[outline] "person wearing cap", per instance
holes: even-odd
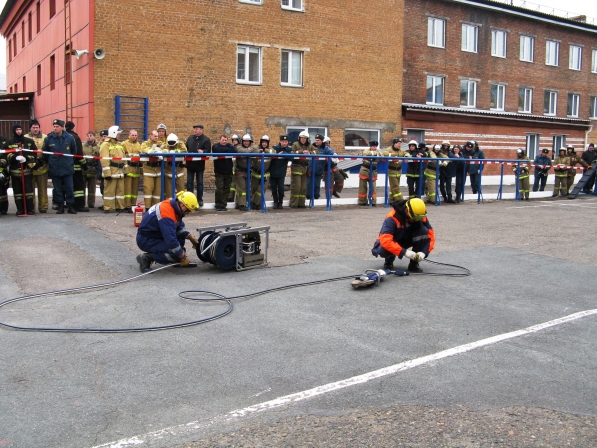
[[[48,185],[48,165],[43,162],[43,154],[37,154],[38,166],[33,171],[33,176],[34,202],[37,195],[38,211],[41,213],[47,213],[48,205],[48,195],[47,191]],[[29,133],[24,136],[28,138],[33,139],[38,149],[42,147],[46,135],[41,132],[39,121],[35,119],[30,122]]]
[[[446,175],[450,180],[451,184],[451,177],[455,177],[455,203],[460,203],[462,200],[462,196],[466,179],[466,167],[461,147],[460,145],[454,145],[450,154],[450,158],[459,160],[451,160],[446,168]]]
[[[288,158],[284,157],[274,157],[271,161],[269,170],[270,172],[270,178],[269,180],[274,204],[273,209],[283,209],[284,187],[284,181],[286,176],[288,165]],[[289,143],[289,138],[287,134],[283,134],[279,136],[279,143],[272,148],[276,154],[288,154],[290,150]]]
[[[87,160],[83,156],[83,144],[78,134],[74,131],[75,125],[72,121],[67,121],[65,124],[65,129],[75,140],[77,150],[76,155],[81,157],[75,157],[74,164],[74,169],[73,182],[75,202],[75,208],[77,212],[89,212],[89,208],[85,207],[85,188],[84,171],[86,167]]]
[[[17,150],[7,154],[8,168],[9,168],[12,180],[13,193],[18,216],[23,216],[26,210],[26,215],[33,215],[35,204],[34,200],[33,177],[33,169],[38,166],[38,156],[32,151],[37,150],[34,140],[24,136],[22,126],[18,123],[13,124],[13,138],[8,141],[8,148]]]
[[[235,204],[235,208],[241,211],[247,211],[247,178],[248,180],[250,162],[248,157],[239,157],[235,159],[234,180],[236,192]],[[259,152],[257,146],[253,145],[253,138],[248,132],[242,136],[240,147],[236,147],[237,153],[255,153]]]
[[[365,206],[369,204],[368,191],[370,186],[371,201],[370,205],[375,206],[377,195],[376,191],[377,167],[378,159],[363,159],[359,174],[358,205]],[[379,143],[372,139],[369,143],[369,149],[363,150],[363,156],[382,156],[383,154],[378,148]]]
[[[165,124],[161,123],[157,126],[158,138],[158,140],[160,144],[161,145],[166,144],[167,140],[167,135],[166,137],[167,132],[167,128]]]
[[[104,179],[102,175],[102,170],[98,159],[97,171],[97,175],[96,179],[100,181],[99,188],[100,186],[100,192],[103,199],[104,191],[104,186],[105,184]],[[100,139],[99,144],[100,146],[108,137],[108,129],[103,129],[99,131],[99,135]],[[103,210],[103,205],[99,207],[98,208],[98,209]],[[99,147],[98,149],[98,156],[99,154]]]
[[[143,164],[143,187],[145,211],[148,211],[150,207],[160,202],[161,198],[161,163],[162,157],[158,154],[162,152],[157,130],[152,130],[149,135],[149,139],[141,144],[141,153],[146,154],[150,154],[148,161]]]
[[[314,189],[314,199],[320,199],[320,189],[322,178],[328,166],[328,162],[327,158],[323,160],[318,160],[312,159],[310,163],[313,168],[313,173],[307,180],[306,198],[311,200],[311,193]],[[316,134],[314,147],[316,153],[329,156],[336,155],[336,153],[324,142],[325,136],[321,134]]]
[[[227,211],[227,206],[229,190],[233,180],[233,158],[225,157],[223,158],[217,158],[213,164],[214,168],[215,182],[216,187],[215,194],[215,210],[224,212]],[[217,153],[232,154],[237,152],[236,148],[228,141],[228,137],[226,134],[222,134],[218,142],[212,146],[212,153]]]
[[[597,154],[595,151],[593,143],[589,143],[586,151],[584,151],[581,157],[584,162],[589,166],[592,166],[593,162],[597,159]],[[585,184],[583,188],[583,192],[587,193],[591,193],[595,182],[595,175],[593,175]]]
[[[185,249],[185,241],[190,241],[194,248],[198,243],[198,239],[185,228],[183,218],[190,213],[199,209],[197,198],[192,192],[182,191],[173,198],[169,198],[151,207],[143,217],[137,231],[136,240],[137,245],[144,253],[136,257],[141,272],[145,273],[151,270],[151,265],[155,262],[165,265],[179,263],[181,267],[196,265],[191,264]]]
[[[482,167],[482,165],[480,164],[471,163],[467,165],[467,171],[469,175],[472,190],[473,194],[477,194],[480,187]],[[479,147],[476,141],[467,141],[463,153],[463,157],[471,161],[476,160],[480,160],[485,158],[483,151]]]
[[[173,175],[172,166],[173,162],[172,158],[167,158],[168,162],[165,163],[164,174],[165,172],[164,187],[164,197],[167,198],[173,197],[176,193],[184,190],[184,167],[185,165],[184,158],[178,156],[175,163],[175,177],[176,175],[175,185],[176,191],[172,192],[172,179]],[[168,135],[166,143],[161,146],[162,152],[169,153],[186,153],[187,149],[185,144],[179,140],[176,134],[172,133]]]
[[[574,183],[575,177],[577,173],[576,165],[579,164],[585,168],[588,168],[589,166],[575,151],[574,145],[567,145],[567,155],[570,159],[570,167],[567,174],[567,192],[568,194]]]
[[[188,160],[186,162],[187,179],[186,186],[186,191],[194,192],[194,185],[196,179],[197,187],[197,196],[200,207],[203,206],[204,178],[205,164],[204,160]],[[193,134],[188,137],[186,141],[186,148],[189,153],[210,153],[212,146],[211,141],[204,133],[204,126],[201,124],[195,124],[193,127]]]
[[[104,194],[104,202],[103,207],[104,213],[111,213],[114,209],[118,212],[122,211],[125,207],[124,194],[124,169],[126,165],[125,156],[125,150],[122,144],[118,141],[118,137],[122,131],[119,126],[113,125],[108,130],[108,138],[100,145],[100,152],[102,171],[102,175],[105,181]]]
[[[8,165],[5,153],[0,153],[0,215],[7,215],[9,203],[8,198],[8,188],[10,181],[10,173],[8,169]],[[0,135],[0,149],[6,149],[8,146],[8,139]]]
[[[127,159],[137,159],[137,160],[128,160],[124,172],[124,198],[125,212],[129,213],[133,213],[133,208],[137,203],[138,194],[140,179],[142,171],[141,162],[138,160],[141,151],[141,145],[138,141],[138,131],[132,128],[129,132],[127,140],[123,141],[122,145],[125,151],[125,155]]]
[[[546,184],[549,171],[551,167],[551,160],[549,156],[548,157],[549,151],[547,148],[543,148],[540,154],[537,155],[534,160],[533,163],[535,167],[534,172],[534,177],[533,192],[540,191],[544,191]]]
[[[567,187],[567,178],[568,168],[570,165],[570,159],[567,155],[565,146],[559,149],[559,155],[554,160],[553,164],[555,175],[554,189],[552,197],[556,197],[560,195],[565,196],[568,194]]]
[[[402,200],[403,196],[400,189],[400,179],[402,172],[402,160],[396,159],[390,159],[388,162],[388,176],[390,191],[389,195],[390,203],[397,201]],[[401,148],[402,140],[397,137],[392,140],[392,145],[386,149],[383,153],[384,156],[395,157],[409,157],[409,153]]]
[[[305,208],[306,195],[307,189],[307,176],[309,169],[310,160],[293,158],[291,163],[290,208]],[[294,142],[291,147],[290,153],[299,155],[306,154],[315,154],[315,149],[309,141],[309,134],[307,130],[304,130],[299,133],[298,141]]]
[[[97,159],[99,156],[99,146],[96,141],[95,132],[90,130],[86,135],[86,141],[83,145],[83,153],[87,161],[84,173],[84,178],[86,194],[86,204],[88,208],[95,208],[95,198],[97,179],[98,170],[99,160]]]
[[[75,203],[73,189],[74,159],[77,150],[74,138],[64,130],[65,121],[58,119],[54,119],[52,123],[54,130],[45,138],[42,150],[44,153],[44,158],[49,167],[48,175],[52,180],[54,197],[53,202],[58,204],[57,214],[64,214],[64,201],[67,205],[68,213],[73,214],[77,213],[74,207]]]
[[[425,203],[420,198],[412,198],[391,203],[392,210],[386,215],[379,234],[372,249],[372,255],[376,257],[380,256],[385,258],[384,269],[393,270],[393,264],[397,256],[400,260],[404,257],[409,259],[408,271],[421,274],[422,270],[419,266],[419,262],[427,258],[434,248],[435,240],[434,231],[428,220]]]
[[[522,200],[529,200],[530,183],[529,179],[530,175],[530,160],[526,155],[525,148],[518,148],[516,154],[517,152],[517,157],[516,161],[519,163],[514,163],[511,168],[515,175],[518,180],[519,198]]]
[[[415,198],[420,197],[419,190],[420,190],[421,172],[421,164],[425,167],[425,163],[417,160],[423,157],[427,157],[428,153],[426,149],[426,143],[424,142],[417,143],[414,139],[408,142],[409,156],[418,161],[409,161],[408,163],[406,175],[409,194],[409,198]]]

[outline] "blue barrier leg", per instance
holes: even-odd
[[[267,213],[267,209],[265,195],[265,173],[264,156],[261,156],[261,177],[260,181],[261,201],[261,212],[263,213]]]
[[[504,163],[500,164],[501,169],[500,170],[500,183],[497,196],[497,199],[500,200],[502,199],[503,184],[504,168]]]

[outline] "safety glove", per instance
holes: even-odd
[[[193,236],[195,235],[190,234],[188,239],[189,239],[190,242],[191,240],[192,246],[195,249],[199,242],[197,238],[197,237]]]
[[[419,262],[425,259],[426,257],[426,255],[422,252],[417,252],[416,254],[416,258],[417,257],[415,261]]]
[[[417,255],[414,251],[407,249],[404,256],[409,259],[415,261],[416,261]]]
[[[20,155],[16,157],[16,160],[20,163],[24,163],[26,162],[26,158],[24,156]]]
[[[180,266],[183,267],[189,265],[190,261],[188,257],[186,255],[181,259],[180,264]]]

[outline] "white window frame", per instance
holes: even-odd
[[[505,110],[505,103],[506,85],[497,83],[491,85],[490,95],[493,96],[494,87],[496,91],[496,103],[494,107],[490,106],[490,110],[503,111]],[[490,105],[491,103],[491,96],[490,98]]]
[[[597,119],[597,96],[590,96],[590,114],[589,114],[591,119]]]
[[[492,39],[491,54],[493,57],[497,57],[506,58],[507,56],[507,32],[504,30],[493,29],[492,32]],[[502,44],[502,51],[500,52],[500,48],[498,44],[500,40]],[[501,38],[498,40],[499,36],[504,36]]]
[[[574,93],[568,93],[567,106],[567,116],[569,117],[578,118],[580,111],[580,94]]]
[[[245,45],[241,45],[237,45],[236,60],[236,82],[239,84],[245,84],[258,85],[262,84],[262,48],[257,46]],[[251,50],[255,50],[256,48],[258,51],[259,68],[258,69],[258,81],[253,81],[249,80],[250,68],[250,62],[249,57]],[[244,60],[245,68],[245,78],[239,78],[239,69],[238,64],[239,54],[241,49],[245,49],[245,56]]]
[[[380,130],[378,129],[356,128],[345,128],[344,131],[343,142],[345,146],[345,149],[350,150],[358,150],[369,149],[369,146],[347,146],[345,143],[346,133],[354,131],[360,131],[373,132],[377,133],[377,137],[371,140],[374,140],[380,143]]]
[[[462,35],[461,50],[467,52],[478,53],[478,26],[473,25],[469,24],[462,24]]]
[[[519,113],[532,113],[532,106],[533,88],[521,87],[519,89]],[[521,98],[522,100],[522,108],[521,105]]]
[[[520,60],[527,62],[534,62],[534,37],[525,35],[520,35]]]
[[[559,66],[559,53],[560,43],[556,41],[546,40],[546,60],[545,64],[551,66]]]
[[[477,90],[477,82],[470,80],[461,80],[460,95],[460,106],[463,108],[476,108]],[[463,93],[466,89],[466,98],[465,100],[466,104],[463,104]]]
[[[593,73],[597,73],[597,49],[592,49],[592,57],[591,72]]]
[[[303,0],[281,0],[281,8],[283,9],[295,11],[299,11],[304,12],[304,5]],[[300,7],[296,7],[292,5],[298,2],[300,5]],[[286,5],[284,4],[287,3]]]
[[[280,80],[282,86],[299,87],[303,87],[303,57],[304,53],[302,51],[282,49],[280,53]],[[300,73],[300,78],[297,83],[292,81],[295,62],[292,56],[297,54],[299,55]],[[283,62],[284,54],[288,54],[288,60],[287,81],[282,80],[282,66]]]
[[[554,91],[546,90],[544,97],[544,115],[555,116],[557,115],[557,108],[558,92]],[[545,110],[547,105],[547,113]],[[547,98],[549,94],[549,99]]]
[[[428,75],[426,79],[426,104],[435,105],[443,105],[445,97],[445,77],[439,76]],[[429,83],[431,79],[431,87],[433,91],[433,95],[432,101],[427,101],[427,91],[429,88]],[[441,80],[441,102],[437,102],[437,92],[439,88],[439,80]]]
[[[566,135],[553,135],[553,139],[552,148],[554,152],[554,155],[557,155],[560,148],[566,146]]]
[[[446,20],[434,17],[428,17],[428,40],[427,42],[428,46],[440,48],[445,48],[445,38]]]
[[[582,70],[582,47],[575,45],[570,45],[569,62],[569,69],[572,70],[578,71]]]
[[[316,134],[321,134],[325,137],[329,135],[328,132],[328,128],[325,126],[286,126],[286,134],[290,134],[294,132],[300,133],[302,131],[307,131],[309,134],[309,140],[312,144],[314,142]],[[293,143],[294,141],[290,142]]]
[[[534,160],[534,159],[538,153],[540,140],[540,134],[534,133],[528,133],[526,136],[526,151],[527,155],[530,160]]]
[[[239,0],[240,3],[243,3],[257,5],[261,5],[263,4],[263,0]]]

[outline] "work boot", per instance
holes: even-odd
[[[444,202],[448,202],[447,196],[446,195],[442,195],[443,199]]]
[[[283,202],[281,199],[278,203],[278,209],[283,209]]]
[[[77,212],[74,207],[73,205],[69,205],[68,208],[68,213],[71,214],[77,214]]]
[[[419,263],[413,260],[412,260],[409,262],[408,269],[409,272],[417,273],[421,273],[424,271],[419,267]]]
[[[394,268],[394,267],[393,263],[396,257],[394,256],[390,256],[385,258],[385,262],[383,267],[384,269],[393,270]]]
[[[55,202],[53,203],[52,204],[52,210],[59,210],[59,204]]]
[[[64,205],[62,204],[57,204],[57,214],[63,214],[64,212]]]
[[[455,203],[457,202],[453,199],[452,195],[448,195],[448,199],[447,202],[450,203]]]
[[[340,198],[340,195],[335,191],[332,193],[334,197],[339,198]]]
[[[82,206],[84,207],[77,207],[76,210],[78,212],[89,212],[89,208]]]
[[[151,265],[154,261],[152,255],[148,253],[144,253],[137,256],[136,259],[139,264],[140,270],[143,274],[144,273],[151,271]]]
[[[278,194],[274,192],[272,192],[273,201],[274,205],[273,204],[273,209],[278,209],[278,203],[279,201]]]

